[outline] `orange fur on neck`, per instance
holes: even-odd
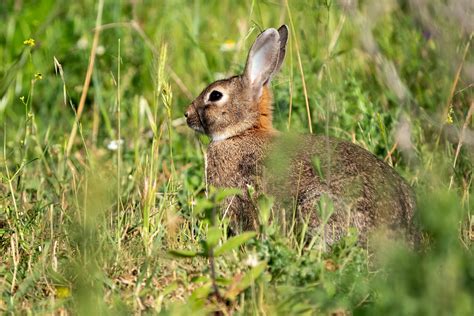
[[[258,128],[262,130],[269,131],[273,131],[272,122],[272,110],[273,112],[272,103],[272,94],[268,86],[266,84],[263,88],[262,94],[259,101],[257,106],[259,115]]]

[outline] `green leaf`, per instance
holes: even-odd
[[[258,204],[259,214],[259,220],[261,225],[267,225],[269,221],[271,212],[271,208],[273,207],[274,202],[274,198],[272,197],[268,197],[264,195],[260,195],[257,202]]]
[[[325,194],[323,194],[318,202],[318,209],[320,213],[323,223],[327,223],[329,220],[334,211],[334,206],[333,201],[329,195]]]
[[[210,227],[208,230],[207,235],[207,239],[206,241],[208,249],[211,248],[215,247],[219,241],[219,240],[221,237],[221,230],[217,227]]]
[[[231,300],[233,300],[243,291],[252,285],[259,276],[263,273],[267,266],[267,263],[263,261],[254,267],[250,270],[238,281],[230,286],[228,291],[225,293],[225,297]]]
[[[230,196],[237,195],[242,195],[242,191],[240,189],[234,188],[225,188],[217,191],[215,196],[215,200],[217,203],[222,202],[226,198]]]
[[[238,235],[230,238],[221,246],[215,250],[214,254],[216,257],[237,248],[246,242],[250,239],[256,236],[256,232],[245,232],[243,233]]]
[[[314,168],[317,171],[320,178],[323,179],[325,178],[321,165],[321,161],[319,157],[315,157],[312,159],[312,163]]]
[[[254,197],[256,191],[254,187],[251,185],[247,184],[247,191],[248,195],[252,198]]]
[[[161,291],[160,295],[164,297],[165,296],[171,293],[177,289],[178,287],[178,282],[176,281],[174,282],[173,282],[167,286]]]
[[[190,250],[169,250],[168,253],[176,257],[185,258],[191,258],[200,255],[198,252]]]
[[[193,283],[203,283],[211,281],[209,280],[211,279],[207,276],[203,275],[199,276],[197,276],[192,278],[191,281]]]
[[[196,207],[193,210],[194,215],[200,215],[203,211],[214,208],[214,204],[206,198],[207,199],[204,199],[198,200]]]
[[[213,283],[209,282],[195,289],[191,295],[190,299],[197,299],[201,300],[207,298],[211,292],[212,288],[212,284]]]
[[[263,261],[257,265],[247,272],[242,280],[241,279],[240,285],[246,288],[253,284],[256,279],[261,275],[267,266],[267,262]]]

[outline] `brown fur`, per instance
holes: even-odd
[[[412,220],[415,203],[411,189],[399,175],[389,166],[369,152],[352,143],[325,136],[301,135],[288,135],[274,140],[270,147],[265,170],[266,187],[265,191],[277,197],[282,206],[290,207],[296,201],[300,221],[309,220],[310,234],[319,233],[318,229],[323,222],[320,212],[333,211],[322,234],[328,244],[332,244],[346,234],[350,226],[358,229],[362,243],[366,243],[369,232],[376,228],[383,229],[389,232],[401,232],[408,237],[412,237]],[[334,206],[325,207],[319,204],[323,195],[328,198]]]
[[[328,245],[332,244],[346,234],[350,226],[359,230],[361,243],[365,243],[370,232],[380,229],[390,232],[401,232],[408,237],[412,237],[412,221],[415,202],[411,188],[392,168],[369,152],[352,143],[325,136],[302,135],[284,136],[278,134],[272,127],[272,97],[268,82],[281,65],[285,49],[287,30],[282,27],[278,31],[270,29],[261,34],[252,47],[244,74],[212,83],[192,102],[185,114],[189,126],[197,131],[205,133],[213,139],[208,148],[206,156],[206,175],[208,184],[221,188],[228,187],[240,188],[244,194],[227,199],[223,206],[223,214],[231,218],[231,226],[238,230],[257,229],[258,215],[253,198],[248,195],[248,186],[254,187],[257,195],[264,193],[276,196],[276,211],[286,210],[289,215],[295,208],[299,224],[307,220],[312,234],[321,234]],[[222,99],[213,102],[208,96],[215,90],[223,93]],[[277,42],[279,33],[285,42]],[[262,54],[268,55],[268,63],[262,58]],[[249,66],[263,70],[260,74]],[[270,49],[280,49],[278,53]],[[254,55],[258,56],[257,60],[252,59]],[[332,212],[330,216],[323,213]]]
[[[265,85],[262,91],[262,94],[259,101],[257,106],[258,110],[259,116],[258,128],[265,131],[273,131],[272,120],[272,111],[273,113],[272,100],[273,102],[272,94],[268,86],[269,85]]]

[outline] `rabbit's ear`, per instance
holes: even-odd
[[[254,42],[248,56],[245,70],[243,76],[250,86],[260,95],[262,87],[269,81],[276,68],[279,63],[280,45],[280,34],[276,29],[270,28],[261,33]]]
[[[286,48],[288,37],[288,28],[286,25],[282,25],[278,30],[279,36],[280,36],[279,41],[280,46],[279,47],[279,55],[277,64],[275,69],[274,70],[272,75],[276,74],[280,69],[285,57],[286,52]]]

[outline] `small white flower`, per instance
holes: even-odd
[[[100,56],[104,54],[105,52],[105,47],[101,45],[100,45],[97,47],[96,54]]]
[[[249,254],[249,255],[245,261],[246,262],[244,263],[250,267],[255,267],[259,262],[256,254]]]
[[[88,44],[88,41],[86,37],[82,37],[77,41],[76,45],[78,49],[82,49],[82,50],[87,48]]]
[[[114,151],[118,150],[119,146],[121,146],[123,143],[124,142],[123,139],[118,139],[120,140],[113,140],[108,143],[107,148],[112,151]]]

